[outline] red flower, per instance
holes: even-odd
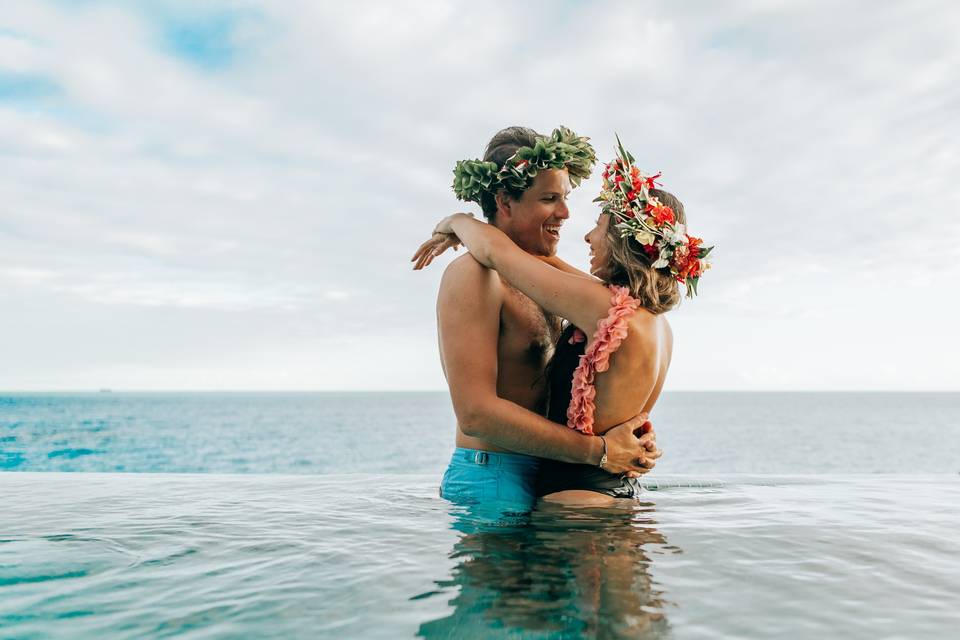
[[[650,259],[655,261],[659,256],[659,250],[655,244],[650,245],[642,245],[642,248],[647,255]]]
[[[669,206],[663,205],[648,205],[644,212],[650,213],[658,226],[662,226],[665,223],[669,222],[671,224],[675,222],[675,216],[673,210]]]
[[[692,237],[688,237],[688,243],[676,250],[674,257],[675,266],[678,273],[678,279],[682,277],[683,279],[699,277],[703,272],[703,266],[699,259],[700,246],[702,242],[701,238]]]
[[[650,177],[645,178],[644,181],[647,185],[647,187],[651,189],[655,187],[655,180],[661,177],[662,173],[663,172],[659,172],[655,175]]]

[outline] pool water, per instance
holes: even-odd
[[[522,520],[498,521],[453,506],[438,497],[436,476],[381,474],[297,475],[141,474],[26,472],[0,474],[0,638],[583,638],[956,638],[960,623],[960,479],[957,475],[667,476],[647,480],[643,501],[620,509],[539,511]]]

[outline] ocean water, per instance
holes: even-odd
[[[0,402],[0,638],[956,638],[960,620],[960,394],[667,394],[654,417],[665,456],[644,482],[642,501],[613,509],[544,509],[508,522],[448,504],[437,496],[437,480],[452,447],[452,414],[444,394],[104,394],[7,394]]]
[[[177,393],[0,394],[0,471],[118,471],[122,472],[327,474],[336,473],[442,473],[453,447],[454,418],[447,393]],[[960,393],[665,393],[652,416],[664,454],[656,472],[693,474],[960,473]]]
[[[437,498],[435,477],[418,475],[336,475],[326,476],[18,473],[0,476],[5,505],[0,548],[0,638],[702,638],[957,638],[960,585],[960,483],[955,476],[728,476],[721,478],[664,477],[631,508],[540,512],[528,521],[491,524]]]

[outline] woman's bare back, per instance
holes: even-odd
[[[665,315],[655,315],[641,308],[629,319],[627,336],[610,358],[610,368],[606,371],[597,373],[595,380],[596,395],[595,400],[594,433],[600,434],[611,428],[640,413],[651,413],[663,387],[672,357],[673,335]]]

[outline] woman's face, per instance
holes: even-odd
[[[602,213],[598,217],[595,227],[583,237],[590,247],[590,273],[598,278],[605,279],[605,272],[609,262],[610,254],[609,241],[607,236],[611,215]]]

